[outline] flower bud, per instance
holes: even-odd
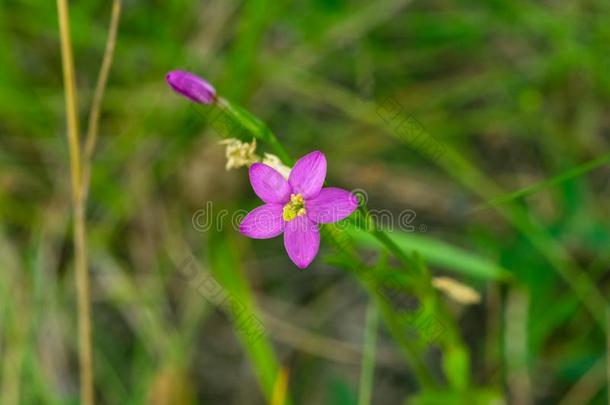
[[[166,80],[167,82],[173,90],[195,102],[205,104],[210,104],[214,102],[216,98],[216,91],[212,85],[203,79],[189,72],[180,70],[175,70],[170,72],[166,76]]]

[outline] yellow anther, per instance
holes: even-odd
[[[303,197],[299,194],[291,194],[290,201],[284,206],[283,211],[283,219],[288,222],[293,220],[298,216],[306,215],[305,203]]]

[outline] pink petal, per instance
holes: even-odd
[[[293,221],[286,222],[284,236],[284,244],[288,255],[295,265],[302,269],[307,267],[313,260],[317,254],[320,242],[320,235],[318,225],[308,219],[306,215],[296,217]]]
[[[244,235],[256,239],[264,239],[276,237],[282,233],[284,229],[284,221],[282,216],[283,206],[279,204],[266,204],[256,208],[246,215],[239,225],[239,232]]]
[[[304,156],[297,161],[289,176],[289,182],[292,187],[292,192],[296,194],[301,194],[306,199],[314,197],[318,194],[321,189],[325,179],[327,166],[326,159],[323,153],[319,151],[314,151]]]
[[[323,188],[317,196],[312,199],[306,201],[306,208],[309,219],[317,223],[330,223],[339,221],[349,216],[358,207],[358,201],[355,195],[348,191],[343,189],[330,187],[332,188]]]
[[[283,204],[289,201],[291,192],[290,186],[283,176],[281,174],[271,167],[261,163],[254,163],[249,170],[250,181],[254,191],[265,203],[274,203]]]

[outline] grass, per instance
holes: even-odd
[[[358,405],[366,405],[371,403],[372,395],[374,384],[375,355],[378,318],[377,308],[372,302],[367,306],[365,329],[365,338],[363,344],[363,354],[361,371],[359,385],[359,392]]]

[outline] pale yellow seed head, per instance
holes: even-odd
[[[255,153],[257,145],[255,138],[251,143],[243,142],[233,138],[229,138],[218,143],[226,145],[226,150],[225,155],[227,159],[226,169],[229,170],[234,168],[247,167],[260,160],[260,157]]]

